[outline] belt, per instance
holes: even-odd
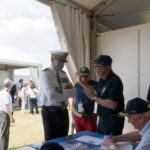
[[[110,115],[104,116],[100,116],[101,119],[106,119],[114,117],[119,117],[119,115],[117,114],[112,114]]]
[[[65,106],[46,106],[44,105],[41,107],[46,108],[62,108],[65,109],[63,108],[67,109],[67,107]]]
[[[74,112],[77,117],[84,117],[91,116],[95,116],[97,115],[93,113],[89,114],[83,114],[76,112]]]

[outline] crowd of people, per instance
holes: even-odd
[[[149,103],[150,99],[150,88],[147,97],[147,101],[137,97],[128,101],[126,108],[125,107],[123,91],[123,84],[120,78],[112,69],[112,63],[113,61],[111,57],[107,55],[99,55],[93,62],[98,80],[92,80],[90,76],[91,73],[88,67],[82,66],[76,74],[77,81],[73,86],[66,73],[62,70],[67,60],[68,52],[53,52],[51,55],[51,67],[44,69],[41,73],[39,81],[39,93],[33,81],[24,84],[22,78],[15,86],[9,78],[4,81],[4,89],[0,93],[0,117],[2,118],[0,122],[0,150],[8,150],[8,145],[10,122],[16,122],[13,116],[12,99],[16,106],[19,105],[19,99],[21,99],[21,109],[24,113],[27,102],[29,103],[30,113],[34,115],[34,107],[37,114],[38,114],[37,96],[40,95],[40,99],[42,107],[41,111],[45,137],[45,141],[68,135],[69,123],[69,118],[67,106],[69,97],[73,98],[72,108],[73,112],[73,119],[76,132],[85,131],[91,131],[106,135],[111,135],[104,139],[102,146],[111,146],[120,141],[129,141],[131,142],[140,141],[139,145],[137,146],[135,150],[150,150],[150,140],[149,136],[150,128],[150,107]],[[122,134],[124,126],[125,116],[127,116],[130,123],[138,130],[127,134]]]

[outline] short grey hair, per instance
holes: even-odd
[[[4,87],[9,87],[7,86],[13,85],[13,83],[11,79],[5,79],[3,83]]]

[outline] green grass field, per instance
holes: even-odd
[[[42,121],[41,114],[35,114],[33,115],[29,113],[29,110],[26,110],[26,113],[22,113],[19,108],[19,110],[14,110],[14,116],[16,120],[16,123],[12,124],[11,125],[10,129],[9,146],[9,150],[14,150],[16,149],[27,145],[36,144],[42,141],[43,141],[44,137]]]

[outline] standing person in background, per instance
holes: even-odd
[[[30,109],[30,113],[33,114],[34,114],[34,109],[33,111],[34,107],[36,111],[36,114],[39,114],[38,108],[37,101],[38,92],[34,83],[32,82],[30,82],[30,87],[29,87],[27,92],[28,92],[29,99]]]
[[[97,113],[100,118],[98,124],[97,132],[102,134],[106,134],[108,135],[110,134],[115,135],[122,134],[122,132],[124,125],[124,118],[118,116],[118,113],[124,110],[124,102],[123,89],[123,85],[121,80],[118,75],[115,74],[112,70],[111,66],[112,62],[112,58],[110,56],[106,55],[101,55],[95,59],[94,63],[96,72],[99,78],[99,82],[97,84],[96,88],[96,92],[93,92],[90,88],[85,90],[85,93],[89,98],[90,99],[98,103],[98,108]]]
[[[27,102],[27,87],[28,83],[24,83],[22,88],[21,91],[21,101],[22,101],[21,105],[22,105],[21,109],[23,113],[25,113],[25,109]]]
[[[11,80],[10,79],[6,79],[5,81],[4,79],[4,89],[0,91],[0,150],[8,150],[9,138],[9,132],[10,126],[10,122],[14,123],[15,121],[15,120],[12,114],[13,110],[12,103],[12,99],[10,93],[9,94],[11,87],[12,89],[13,84]]]
[[[13,84],[12,88],[11,88],[10,92],[12,99],[12,103],[15,103],[15,99],[16,89],[16,84]],[[12,81],[14,80],[12,79],[11,79]]]
[[[150,85],[148,91],[147,96],[147,100],[150,101]]]
[[[64,65],[67,61],[66,59],[67,59],[68,52],[66,52],[56,51],[51,54],[51,65],[53,65],[49,68],[44,69],[41,74],[40,81],[40,95],[42,106],[42,115],[44,130],[45,136],[45,140],[48,140],[64,136],[68,134],[69,122],[68,112],[67,107],[68,101],[67,103],[68,98],[66,96],[64,92],[69,90],[73,88],[69,81],[69,80],[66,74],[62,69],[63,69]]]
[[[74,119],[76,132],[85,131],[97,132],[96,131],[96,125],[97,117],[95,113],[94,115],[94,101],[92,101],[85,95],[83,91],[87,86],[85,87],[81,86],[83,85],[79,83],[81,82],[77,82],[74,87],[75,87],[76,93],[75,101],[74,106],[74,111],[75,109],[74,115]],[[88,68],[86,67],[81,67],[79,72],[78,76],[82,82],[82,83],[86,84],[92,88],[94,89],[95,84],[96,86],[96,81],[91,80],[90,77],[90,72]]]
[[[23,79],[19,79],[19,80],[16,84],[16,103],[15,101],[16,106],[19,106],[19,100],[20,102],[19,93],[23,86]]]

